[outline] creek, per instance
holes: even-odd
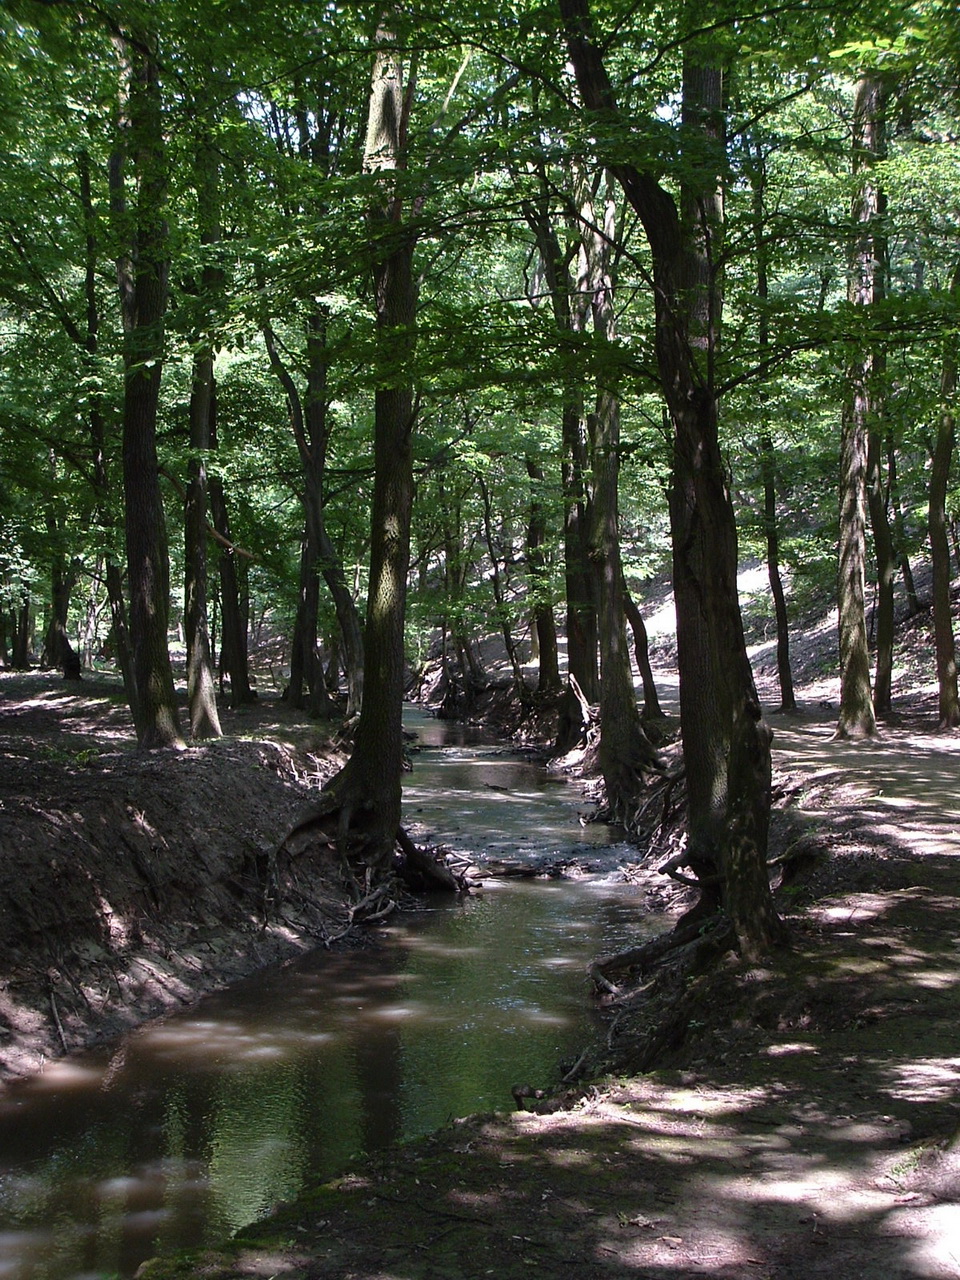
[[[334,1177],[355,1157],[430,1132],[460,1114],[512,1107],[511,1086],[549,1084],[581,1050],[593,1032],[585,969],[593,955],[635,942],[644,925],[637,893],[613,874],[625,852],[602,826],[581,827],[574,791],[483,733],[411,713],[405,719],[418,736],[414,771],[405,778],[405,819],[438,841],[483,859],[579,858],[591,873],[563,880],[486,880],[480,894],[388,921],[370,948],[341,953],[313,952],[294,964],[268,970],[173,1017],[148,1025],[114,1044],[55,1064],[0,1094],[0,1280],[99,1280],[131,1277],[147,1256],[213,1243],[296,1195],[307,1177]]]

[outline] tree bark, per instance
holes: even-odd
[[[411,379],[416,332],[417,289],[412,268],[417,229],[406,217],[396,173],[405,166],[407,119],[413,91],[412,83],[404,90],[402,67],[386,17],[377,32],[364,159],[365,171],[376,180],[367,213],[371,239],[379,378],[374,400],[374,488],[371,521],[371,557],[365,635],[364,696],[353,750],[345,767],[325,786],[318,808],[321,814],[336,815],[341,854],[357,853],[374,879],[388,878],[400,824],[403,759],[402,708],[404,685],[404,624],[414,486],[412,441],[417,412]]]
[[[843,414],[841,437],[838,575],[838,605],[841,681],[838,738],[868,738],[876,732],[876,716],[870,683],[870,665],[865,614],[866,510],[870,469],[876,450],[870,451],[870,437],[880,405],[877,378],[881,371],[874,343],[857,353],[847,372],[849,391]],[[853,171],[860,179],[852,213],[857,233],[851,252],[848,300],[857,307],[869,307],[882,297],[883,236],[879,224],[883,197],[872,170],[882,152],[886,92],[880,79],[866,74],[857,85],[853,126]]]
[[[790,659],[789,622],[780,564],[779,534],[776,487],[776,460],[768,422],[767,392],[763,388],[758,396],[763,423],[760,434],[760,459],[764,498],[764,528],[768,577],[774,602],[777,633],[777,666],[781,697],[780,712],[796,711],[796,704]],[[766,164],[762,149],[758,147],[755,155],[751,156],[750,174],[752,183],[754,248],[757,266],[757,296],[761,305],[758,329],[758,346],[761,360],[768,353],[770,345],[769,319],[765,308],[769,295],[768,247],[766,228]]]
[[[736,526],[719,445],[715,363],[722,303],[719,274],[722,207],[717,176],[724,162],[722,78],[707,56],[698,60],[688,49],[684,67],[683,118],[687,135],[697,140],[696,154],[691,154],[680,207],[653,174],[620,160],[610,166],[644,227],[653,257],[657,355],[662,386],[675,430],[670,508],[677,612],[682,736],[689,798],[689,862],[701,884],[701,910],[722,906],[731,919],[743,955],[757,956],[783,935],[773,903],[766,866],[770,797],[770,733],[763,721],[747,655],[738,600]],[[560,0],[568,49],[585,106],[610,121],[619,119],[616,100],[592,31],[587,0]]]
[[[227,505],[220,476],[215,474],[209,477],[208,488],[212,523],[221,540],[218,564],[220,584],[221,632],[219,663],[222,694],[222,674],[226,673],[230,682],[230,704],[232,708],[251,704],[258,699],[250,684],[248,657],[247,629],[243,605],[237,554],[234,550]],[[214,388],[211,416],[211,450],[215,452],[217,445],[217,402]]]
[[[199,335],[194,357],[190,410],[190,461],[184,513],[185,573],[184,596],[188,705],[192,739],[198,740],[220,737],[222,732],[218,713],[210,641],[208,615],[207,529],[208,483],[206,459],[211,447],[211,427],[214,399],[214,346],[212,332]],[[214,147],[208,144],[201,147],[196,167],[198,214],[203,246],[215,245],[220,237],[218,159]],[[224,273],[210,263],[203,268],[201,279],[201,301],[210,309],[222,286]]]
[[[527,562],[533,600],[533,624],[538,665],[538,696],[551,699],[559,694],[562,686],[560,677],[556,626],[544,545],[547,537],[546,518],[540,492],[544,479],[543,471],[538,462],[529,453],[526,458],[527,475],[532,482],[527,533]]]
[[[346,582],[342,561],[327,531],[324,513],[324,489],[329,431],[329,404],[326,386],[328,356],[326,340],[326,318],[322,310],[312,313],[306,324],[307,372],[306,398],[302,399],[296,382],[280,356],[277,342],[270,323],[264,324],[263,330],[271,365],[286,394],[291,423],[303,470],[303,501],[311,564],[321,574],[333,600],[341,635],[348,693],[346,715],[349,720],[359,713],[362,704],[364,657],[363,636],[356,604]],[[323,700],[316,681],[323,681],[311,660],[305,666],[315,710],[319,713]],[[307,633],[302,636],[303,644],[317,645],[317,611],[315,607],[302,621]]]
[[[944,342],[941,376],[941,407],[929,486],[928,519],[932,564],[932,590],[936,667],[938,687],[938,724],[941,729],[960,727],[960,709],[955,642],[950,595],[951,565],[946,512],[946,496],[956,440],[956,416],[954,407],[958,380],[958,363],[952,336]],[[960,265],[953,276],[951,291],[954,297],[960,297]]]
[[[123,466],[127,565],[130,599],[130,631],[138,704],[136,708],[139,748],[183,747],[167,641],[170,584],[164,513],[160,494],[156,445],[156,429],[162,362],[167,289],[166,232],[163,209],[166,180],[158,66],[151,37],[142,34],[124,50],[129,63],[129,142],[139,194],[130,221],[124,227],[122,171],[113,185],[113,200],[121,233],[134,226],[133,244],[126,235],[122,241],[130,251],[118,261],[118,277],[124,326]]]
[[[661,707],[649,657],[649,648],[647,632],[641,611],[631,596],[624,581],[623,594],[625,614],[634,636],[634,654],[643,689],[644,700],[643,721],[661,720],[664,714]]]
[[[123,686],[135,725],[140,721],[140,700],[137,695],[137,677],[133,670],[133,656],[123,589],[123,570],[118,547],[109,536],[116,526],[112,487],[106,462],[108,447],[101,394],[98,389],[90,399],[90,441],[93,458],[93,493],[95,497],[97,521],[108,534],[108,543],[104,551],[106,594],[110,603],[110,618],[115,660],[123,677]],[[96,211],[93,205],[89,155],[82,150],[76,159],[84,227],[83,292],[87,315],[83,338],[83,345],[93,382],[98,385],[97,356],[100,345],[100,308],[97,299],[97,271],[99,267],[99,242]],[[123,211],[123,202],[118,181],[111,192],[111,203],[120,215]]]
[[[619,490],[620,408],[613,361],[609,360],[602,372],[592,421],[593,517],[590,543],[595,575],[600,584],[599,611],[600,692],[599,701],[599,760],[609,813],[627,826],[637,809],[647,772],[657,767],[656,755],[641,726],[626,637],[623,573],[620,553]],[[617,338],[610,250],[616,232],[614,199],[608,192],[601,222],[589,196],[581,202],[582,238],[585,271],[580,289],[590,300],[594,328],[602,343],[613,345]]]
[[[564,507],[564,564],[566,611],[567,666],[589,703],[599,699],[598,632],[598,607],[597,590],[590,563],[589,536],[591,517],[591,496],[588,485],[589,466],[583,391],[575,371],[565,379],[561,417],[561,483]],[[586,322],[585,302],[576,289],[551,216],[548,184],[541,174],[541,198],[525,206],[526,219],[536,238],[545,283],[551,300],[555,322],[561,333],[580,333]]]

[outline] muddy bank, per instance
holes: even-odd
[[[320,729],[273,705],[225,715],[227,737],[180,752],[138,754],[116,683],[99,678],[71,685],[50,674],[0,675],[0,1077],[39,1070],[46,1059],[89,1045],[173,1008],[177,1008],[266,964],[292,956],[343,932],[347,916],[334,867],[312,848],[277,861],[273,851],[311,793],[341,762]]]

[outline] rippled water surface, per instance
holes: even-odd
[[[84,1280],[131,1276],[144,1258],[158,1252],[215,1241],[296,1194],[306,1174],[333,1175],[354,1156],[432,1130],[457,1114],[512,1106],[511,1084],[550,1082],[560,1061],[575,1058],[591,1030],[585,966],[595,953],[636,940],[638,923],[632,891],[603,874],[617,859],[603,827],[580,827],[574,793],[478,733],[411,716],[420,740],[405,790],[406,819],[479,858],[578,854],[596,866],[597,873],[579,880],[488,882],[481,895],[404,918],[379,931],[381,946],[347,954],[316,953],[291,966],[266,972],[174,1018],[149,1026],[108,1049],[49,1067],[45,1074],[0,1094],[0,1280]]]

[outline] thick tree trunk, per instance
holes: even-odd
[[[373,70],[364,161],[366,171],[377,177],[376,192],[368,211],[372,243],[379,377],[374,400],[374,488],[371,521],[371,557],[365,635],[365,673],[363,702],[350,760],[324,789],[316,811],[318,819],[335,816],[342,857],[356,854],[366,865],[368,878],[388,878],[400,826],[403,759],[402,705],[405,682],[404,625],[414,483],[412,441],[417,410],[411,383],[411,360],[414,353],[417,291],[412,266],[417,230],[406,220],[395,174],[404,163],[408,111],[412,97],[412,84],[404,93],[402,69],[391,32],[380,27]]]
[[[79,577],[79,565],[77,561],[67,566],[61,552],[55,552],[51,569],[51,611],[40,665],[60,669],[65,679],[81,679],[81,658],[71,644],[68,629],[68,617],[70,597]],[[56,522],[51,515],[48,519],[48,530],[56,533]]]
[[[941,728],[960,727],[960,709],[955,642],[950,595],[951,567],[946,511],[946,496],[956,440],[956,417],[954,409],[958,378],[958,363],[952,335],[944,345],[941,379],[941,410],[929,484],[928,519],[932,564],[932,591],[938,697],[938,723]],[[953,276],[951,292],[955,297],[960,297],[960,266]]]
[[[118,262],[118,280],[124,324],[123,467],[127,566],[130,600],[130,631],[137,696],[137,730],[140,749],[183,746],[167,640],[170,582],[164,513],[159,488],[156,431],[163,352],[167,265],[163,204],[166,179],[158,68],[150,36],[141,36],[125,50],[130,62],[129,93],[129,145],[140,190],[132,219],[136,230],[130,256]],[[113,200],[119,228],[128,244],[130,224],[123,217],[122,171],[114,170]]]
[[[738,601],[736,524],[719,447],[714,363],[722,305],[718,267],[722,217],[717,175],[723,164],[722,77],[708,62],[687,54],[684,73],[684,122],[689,136],[698,138],[697,154],[691,157],[680,209],[654,176],[623,161],[610,166],[643,225],[653,256],[658,366],[675,433],[670,509],[677,611],[682,734],[689,800],[689,861],[701,883],[702,910],[721,905],[730,917],[743,955],[758,956],[783,934],[772,900],[766,863],[770,797],[770,732],[763,722],[746,650]],[[586,108],[616,120],[617,104],[592,31],[587,0],[560,0],[569,51]]]

